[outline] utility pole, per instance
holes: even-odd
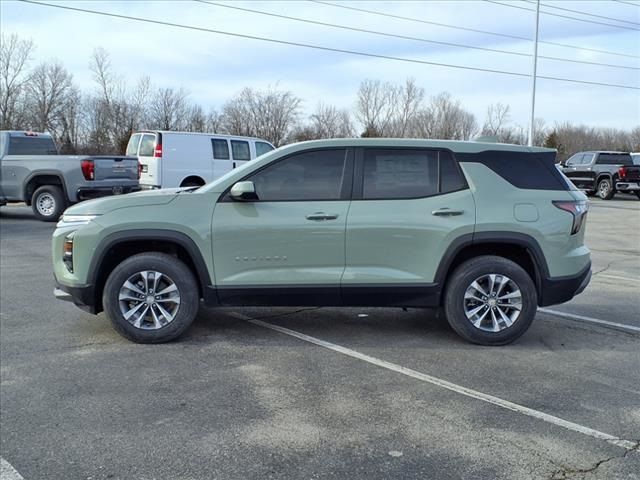
[[[528,146],[533,146],[534,127],[535,109],[536,85],[538,46],[539,21],[540,5],[540,0],[537,0],[536,5],[535,33],[534,44],[533,64],[532,69],[532,84],[531,107],[531,113],[529,127]]]

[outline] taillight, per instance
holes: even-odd
[[[621,179],[625,179],[627,172],[625,167],[623,166],[618,169],[619,178]]]
[[[584,201],[553,201],[552,203],[558,208],[565,211],[570,212],[573,216],[573,222],[571,232],[572,235],[579,232],[586,218],[586,215],[588,211],[588,202]]]
[[[154,150],[154,158],[157,158],[162,157],[162,143],[157,143]]]
[[[89,159],[86,159],[81,161],[81,167],[83,175],[86,180],[94,180],[95,178],[95,166],[94,161]]]
[[[138,161],[137,177],[139,181],[140,180],[142,171],[143,169],[142,164]]]

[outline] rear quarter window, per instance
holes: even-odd
[[[457,153],[456,158],[461,162],[480,163],[486,166],[514,186],[522,189],[545,190],[571,190],[561,173],[555,166],[556,152],[536,152],[496,151],[490,150],[476,153]]]

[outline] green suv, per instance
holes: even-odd
[[[104,310],[117,331],[130,340],[145,343],[168,342],[183,333],[193,321],[201,301],[210,306],[321,306],[442,307],[452,328],[468,341],[485,345],[505,345],[522,335],[532,323],[537,307],[566,302],[585,288],[591,277],[590,253],[584,242],[587,201],[554,165],[555,150],[488,143],[395,139],[335,139],[294,144],[272,151],[200,188],[158,190],[85,202],[66,210],[53,235],[53,265],[57,283],[56,296],[70,301],[94,314]]]

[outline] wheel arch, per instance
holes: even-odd
[[[58,171],[39,171],[30,174],[24,181],[23,186],[23,199],[27,205],[31,205],[31,201],[33,194],[38,187],[50,185],[62,187],[61,188],[65,197],[65,201],[69,202],[69,198],[63,176]]]
[[[493,231],[465,235],[457,239],[450,245],[442,259],[436,272],[435,282],[442,286],[443,293],[452,272],[462,263],[473,258],[486,255],[496,255],[513,261],[522,267],[527,272],[534,282],[539,297],[541,299],[543,278],[549,278],[549,272],[543,252],[537,241],[529,235],[512,232],[503,232]]]
[[[201,177],[197,175],[191,175],[186,177],[180,182],[180,187],[183,187],[190,184],[196,184],[202,186],[206,184],[205,180]]]
[[[201,298],[207,295],[211,282],[210,275],[203,257],[195,242],[185,234],[169,230],[128,230],[111,234],[106,237],[98,244],[89,267],[88,280],[93,287],[93,297],[96,313],[102,311],[102,293],[108,276],[119,263],[132,255],[147,252],[159,252],[171,254],[182,260],[193,273],[199,288],[199,294]]]

